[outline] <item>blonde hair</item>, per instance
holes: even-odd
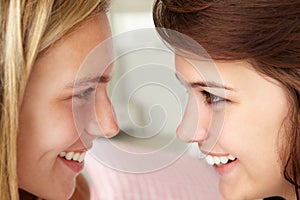
[[[8,199],[15,200],[19,199],[18,191],[17,172],[16,168],[17,162],[16,157],[18,124],[19,114],[25,88],[32,68],[39,53],[45,50],[55,42],[89,16],[95,13],[106,11],[108,0],[45,0],[41,1],[33,0],[10,0],[10,1],[0,1],[0,44],[1,48],[0,53],[0,79],[1,83],[0,88],[0,132],[0,183],[1,199]]]

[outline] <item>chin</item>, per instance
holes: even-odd
[[[227,185],[221,185],[219,186],[221,194],[224,199],[225,200],[246,200],[250,199],[252,200],[256,198],[249,198],[249,192],[245,191],[245,188],[235,187],[234,187]]]
[[[224,188],[220,188],[220,190],[221,194],[224,199],[225,200],[247,200],[262,199],[267,196],[261,195],[260,195],[256,193],[255,194],[250,192],[251,191],[246,191],[240,188],[238,189],[232,188],[230,189],[226,188],[226,191]]]
[[[52,191],[52,193],[48,194],[45,196],[39,196],[39,198],[50,200],[65,200],[70,199],[70,198],[72,195],[74,191],[73,189],[72,191],[68,192],[62,192]]]
[[[50,187],[46,194],[40,195],[39,194],[39,198],[50,200],[65,200],[70,199],[70,198],[73,194],[75,190],[75,184],[76,182],[72,183],[74,184],[66,184],[65,187],[53,188],[51,189]]]
[[[244,194],[245,195],[241,194],[233,194],[235,193],[230,194],[226,193],[228,194],[225,194],[221,192],[222,196],[224,199],[225,200],[251,200],[258,199],[260,198],[250,197],[247,195],[247,196]]]

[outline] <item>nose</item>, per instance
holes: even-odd
[[[102,91],[97,91],[95,97],[95,114],[96,116],[94,120],[90,122],[90,126],[89,124],[90,129],[89,133],[93,135],[103,136],[101,137],[109,138],[113,137],[118,134],[119,130],[119,128],[116,121],[116,116],[110,100],[107,94],[106,87],[102,86],[100,86],[96,89]]]
[[[177,137],[181,140],[185,142],[189,143],[193,142],[202,143],[207,139],[208,133],[207,133],[209,122],[209,110],[204,106],[197,102],[197,97],[193,95],[190,95],[189,98],[185,112],[181,122],[176,131]]]

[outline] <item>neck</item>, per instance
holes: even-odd
[[[296,195],[295,191],[291,192],[288,192],[284,195],[282,196],[286,199],[291,200],[298,200],[296,196]]]

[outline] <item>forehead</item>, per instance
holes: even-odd
[[[82,22],[76,27],[66,34],[59,40],[49,47],[47,51],[46,56],[42,55],[45,59],[52,57],[57,57],[73,58],[71,59],[64,59],[71,63],[81,63],[85,58],[91,51],[93,49],[104,41],[111,36],[110,28],[108,22],[107,18],[105,13],[100,13],[96,15],[91,17],[90,17]],[[98,53],[102,53],[112,47],[107,45],[106,48],[109,48]],[[109,53],[110,51],[105,52]]]
[[[39,55],[34,65],[30,75],[29,84],[32,85],[43,84],[46,91],[54,90],[58,88],[63,88],[65,84],[69,83],[75,80],[79,71],[82,72],[82,76],[88,76],[94,72],[95,68],[87,67],[83,67],[84,70],[80,70],[83,63],[87,63],[88,67],[90,62],[95,64],[92,66],[97,66],[97,70],[99,71],[99,67],[103,67],[103,71],[109,66],[101,66],[100,64],[110,60],[111,45],[107,43],[102,50],[97,52],[97,56],[94,56],[88,63],[87,61],[92,50],[104,41],[111,36],[107,18],[105,14],[100,14],[95,16],[94,16],[85,21],[78,27],[58,41],[55,44],[48,48],[47,52]]]
[[[230,61],[232,62],[224,61],[217,61],[205,59],[194,59],[186,58],[179,56],[175,56],[176,73],[183,78],[186,82],[214,82],[220,85],[226,85],[231,88],[238,89],[244,89],[251,85],[256,85],[263,84],[265,80],[260,74],[256,72],[252,65],[245,61]]]
[[[235,67],[241,67],[240,63],[228,63],[216,62],[210,59],[198,59],[186,58],[179,56],[175,56],[176,74],[184,80],[190,83],[203,82],[212,82],[218,85],[225,85],[230,87],[230,80],[232,79],[231,74],[233,74],[236,69]]]
[[[176,73],[187,82],[191,83],[200,81],[203,82],[213,82],[225,85],[231,88],[236,91],[240,96],[250,98],[263,97],[267,93],[273,91],[274,95],[273,96],[279,95],[280,97],[286,96],[279,82],[269,77],[264,76],[260,73],[257,72],[251,64],[245,61],[234,61],[230,62],[214,61],[194,60],[176,56],[175,61],[176,69]]]
[[[228,71],[232,72],[237,70],[244,69],[248,70],[253,71],[254,69],[251,64],[246,61],[217,61],[212,59],[202,58],[201,57],[197,58],[190,58],[176,55],[175,58],[176,70],[188,73],[194,72],[193,73],[197,72],[198,73],[204,73],[202,74],[214,72],[215,73]]]

